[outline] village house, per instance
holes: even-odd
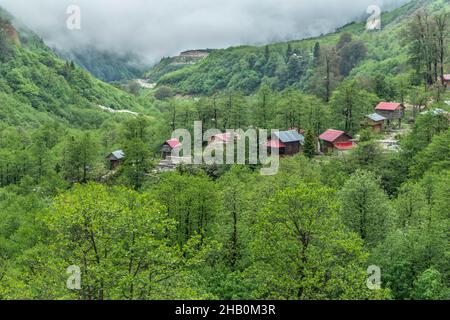
[[[182,145],[178,139],[172,139],[168,140],[163,144],[161,148],[162,158],[165,159],[172,156],[172,152],[176,149],[181,148]]]
[[[274,133],[269,141],[264,145],[268,148],[269,154],[271,151],[271,149],[278,149],[278,154],[282,156],[291,156],[297,154],[301,152],[301,146],[304,145],[305,139],[304,135],[300,134],[297,130],[290,130],[288,131],[283,131]]]
[[[122,151],[124,150],[117,150],[108,155],[106,158],[108,160],[110,168],[110,170],[114,170],[115,169],[122,163],[125,156],[125,153]]]
[[[386,119],[385,117],[379,114],[375,113],[373,114],[371,114],[366,117],[365,125],[368,126],[372,127],[373,132],[378,133],[382,132],[383,131]]]
[[[354,148],[357,145],[353,141],[351,136],[343,131],[330,129],[325,132],[318,137],[321,142],[321,149],[324,154],[330,154],[334,152],[343,152]]]
[[[443,77],[443,82],[444,84],[447,88],[447,90],[450,90],[450,74],[445,74]]]
[[[398,126],[401,127],[401,120],[403,119],[404,115],[405,108],[402,103],[388,102],[381,102],[375,107],[375,112],[379,115],[383,116],[386,120],[387,122],[387,126],[391,126],[393,120],[398,120]]]

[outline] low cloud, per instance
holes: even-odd
[[[146,57],[150,63],[164,56],[172,56],[183,50],[198,48],[224,48],[232,45],[255,44],[304,38],[327,32],[356,18],[367,16],[366,10],[369,5],[379,5],[382,10],[388,10],[407,2],[408,0],[265,0],[229,0],[225,1],[211,0],[85,0],[0,0],[0,6],[4,7],[43,38],[49,45],[67,51],[87,47],[113,51],[119,53],[131,52]],[[70,30],[65,26],[68,16],[66,12],[68,5],[78,5],[81,10],[81,30]]]

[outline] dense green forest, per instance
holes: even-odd
[[[159,84],[152,90],[131,82],[125,87],[102,83],[71,60],[62,60],[35,35],[15,23],[9,15],[0,9],[0,299],[281,299],[285,300],[338,299],[450,299],[449,229],[450,225],[450,132],[449,128],[450,92],[443,84],[442,75],[450,72],[450,1],[413,1],[383,16],[383,30],[368,32],[359,21],[322,37],[256,47],[241,47],[211,51],[208,57],[173,71],[167,58],[150,73]],[[160,147],[177,127],[192,130],[194,122],[201,119],[205,128],[230,128],[305,129],[308,148],[300,155],[282,158],[278,175],[260,176],[258,165],[180,165],[175,171],[161,173],[154,170],[161,158]],[[400,127],[376,134],[361,124],[380,101],[397,101],[406,105],[406,116]],[[317,149],[318,135],[328,128],[344,130],[355,137],[359,146],[343,155],[322,155]],[[378,266],[381,271],[381,288],[373,291],[367,286],[368,266]],[[69,265],[81,268],[81,289],[67,289]],[[122,148],[126,160],[112,171],[105,156]],[[399,142],[397,151],[383,149],[379,141],[390,138]]]

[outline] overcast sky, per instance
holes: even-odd
[[[50,45],[59,49],[69,49],[75,47],[94,46],[100,49],[122,52],[130,51],[147,57],[150,62],[158,60],[163,56],[175,55],[182,50],[198,48],[224,48],[232,45],[249,44],[261,44],[271,42],[304,38],[327,32],[358,17],[367,17],[366,10],[369,5],[379,5],[383,11],[407,2],[407,0],[183,0],[5,0],[0,0],[0,4],[41,36]],[[81,30],[69,30],[66,26],[67,17],[67,7],[72,4],[78,5],[81,10]]]

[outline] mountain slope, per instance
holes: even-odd
[[[448,5],[449,1],[439,0],[415,0],[397,9],[382,15],[382,23],[383,27],[382,31],[366,32],[365,27],[365,21],[354,22],[336,30],[336,32],[316,38],[274,44],[263,47],[245,46],[213,51],[208,57],[194,65],[174,71],[166,68],[166,73],[154,72],[154,70],[164,70],[164,60],[152,69],[149,74],[158,74],[158,84],[171,86],[181,93],[194,94],[211,94],[220,90],[229,89],[237,90],[249,94],[255,91],[262,83],[276,90],[281,90],[291,85],[306,90],[315,72],[315,66],[314,48],[317,42],[323,47],[337,44],[343,33],[350,33],[355,41],[362,41],[367,48],[367,53],[363,61],[358,64],[351,75],[358,73],[372,74],[376,72],[395,75],[406,70],[406,48],[397,40],[403,38],[401,34],[403,27],[412,14],[421,8],[428,7],[433,11],[441,9]]]
[[[146,112],[145,108],[137,101],[135,97],[117,88],[97,80],[87,72],[71,63],[61,60],[35,35],[30,31],[23,28],[8,15],[5,11],[1,11],[2,21],[0,31],[0,122],[10,125],[22,125],[31,126],[41,124],[44,120],[56,119],[71,125],[82,127],[95,127],[101,124],[105,118],[112,116],[102,110],[97,106],[101,105],[114,109],[127,109],[139,112]],[[17,34],[20,41],[10,35]]]

